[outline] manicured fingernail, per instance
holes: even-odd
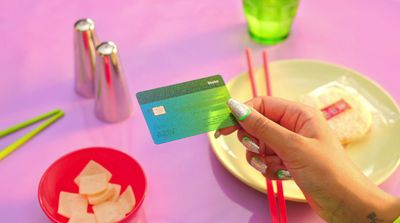
[[[219,130],[217,130],[216,132],[215,130],[214,136],[217,140],[218,136],[219,138],[221,134]]]
[[[247,150],[252,152],[255,153],[259,154],[260,150],[260,148],[254,141],[249,138],[249,137],[246,136],[242,138],[242,143],[247,149]]]
[[[266,174],[267,166],[260,158],[256,157],[252,157],[250,162],[251,166],[252,166],[260,172],[264,174],[265,172]]]
[[[279,179],[286,180],[291,179],[292,177],[289,171],[285,170],[278,170],[277,172],[277,176]]]
[[[232,98],[228,100],[227,104],[235,117],[240,121],[244,120],[251,112],[251,109],[247,106],[245,104],[241,103],[240,102]]]

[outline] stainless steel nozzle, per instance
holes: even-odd
[[[96,49],[97,52],[95,80],[95,112],[97,117],[103,121],[112,122],[116,122],[121,121],[129,117],[132,111],[132,103],[128,87],[124,75],[118,53],[117,45],[110,41],[108,42],[104,42],[98,45]]]
[[[95,48],[98,41],[95,31],[95,26],[93,20],[86,18],[77,21],[74,25],[74,58],[75,80],[75,89],[78,94],[84,97],[90,98],[94,98],[94,74],[96,57],[96,53]]]

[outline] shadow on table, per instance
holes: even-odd
[[[261,193],[253,189],[241,182],[228,172],[220,163],[218,159],[215,155],[211,147],[209,150],[210,161],[213,173],[222,191],[234,202],[253,213],[251,217],[248,221],[248,223],[270,222],[270,218],[267,198],[266,194]],[[289,222],[295,222],[299,223],[304,222],[310,223],[317,222],[323,222],[311,209],[307,204],[288,201],[285,204],[287,205],[288,217]]]

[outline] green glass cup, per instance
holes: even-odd
[[[244,13],[247,20],[248,26],[248,31],[253,40],[260,43],[264,44],[273,45],[283,41],[288,37],[291,29],[292,24],[296,14],[299,3],[299,0],[243,0]]]

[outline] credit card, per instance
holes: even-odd
[[[229,93],[221,76],[216,75],[208,77],[168,86],[145,91],[137,93],[136,96],[153,139],[154,143],[159,144],[223,128],[235,125],[236,121],[234,117],[231,113],[226,103],[230,97]]]

